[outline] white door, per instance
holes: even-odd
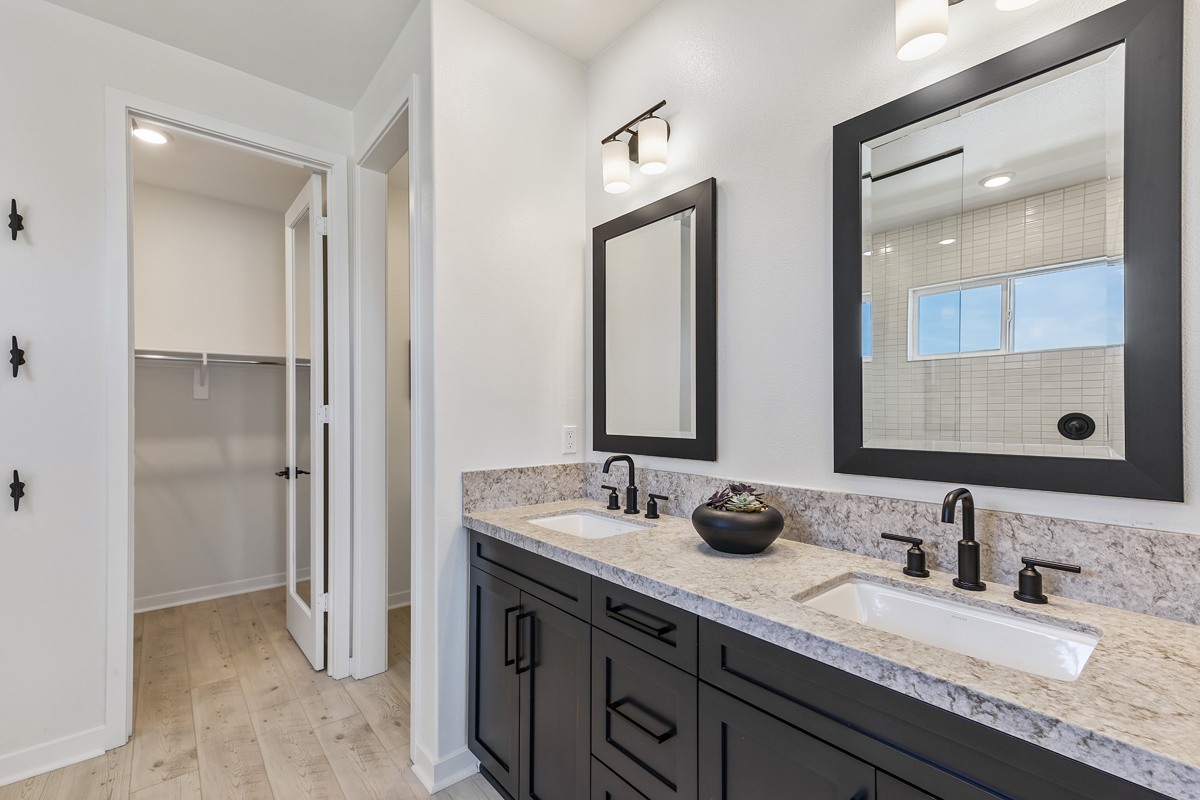
[[[287,629],[316,670],[325,668],[325,622],[328,603],[325,582],[326,530],[325,501],[325,325],[324,302],[325,260],[322,178],[314,174],[285,216],[287,380],[286,404],[288,465],[282,476],[288,479],[287,550]]]

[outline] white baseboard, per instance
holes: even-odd
[[[409,589],[404,591],[398,592],[390,594],[388,600],[388,610],[411,605],[411,593]]]
[[[236,595],[286,585],[286,572],[264,576],[143,597],[134,597],[134,612],[138,613]],[[297,570],[297,580],[307,580],[309,570]]]
[[[19,782],[31,777],[99,756],[104,753],[104,725],[83,732],[12,753],[0,756],[0,787]]]
[[[479,772],[479,762],[469,750],[465,748],[435,763],[429,757],[423,748],[419,745],[413,748],[414,761],[413,772],[432,795]]]

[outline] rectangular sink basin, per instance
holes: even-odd
[[[559,532],[590,539],[598,539],[645,529],[653,526],[631,522],[584,511],[586,512],[572,512],[556,516],[531,519],[526,520],[535,525]]]
[[[886,632],[1000,665],[1056,680],[1073,681],[1079,676],[1099,640],[1099,636],[967,605],[962,603],[896,588],[861,579],[851,579],[805,600],[801,604]]]

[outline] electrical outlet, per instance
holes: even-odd
[[[562,452],[565,454],[573,454],[578,452],[577,433],[577,426],[563,426],[562,431]]]

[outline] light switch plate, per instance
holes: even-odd
[[[563,426],[562,433],[562,452],[565,454],[574,454],[578,452],[577,430],[577,426]]]

